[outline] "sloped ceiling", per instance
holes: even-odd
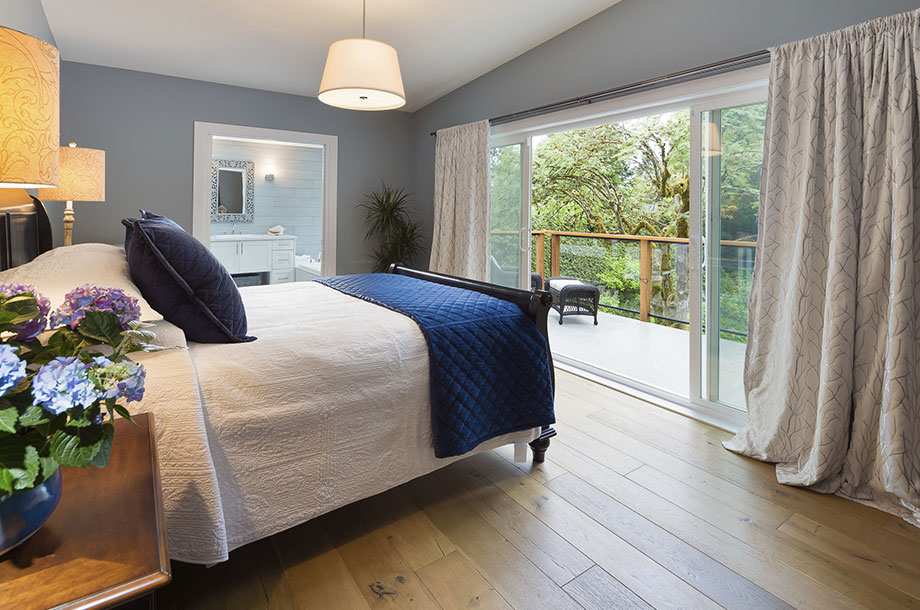
[[[139,2],[120,0],[42,0],[51,29],[64,60],[123,68],[267,90],[311,96],[316,96],[329,43],[341,38],[361,36],[362,0],[162,0]],[[393,45],[399,54],[408,101],[405,110],[412,112],[615,4],[617,0],[367,0],[367,36]]]

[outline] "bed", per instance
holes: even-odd
[[[427,340],[416,323],[402,314],[311,281],[241,288],[251,334],[260,338],[250,343],[202,344],[186,341],[183,331],[150,312],[159,344],[182,348],[136,356],[147,367],[147,394],[134,410],[154,412],[171,558],[205,565],[225,560],[231,550],[301,523],[346,504],[374,495],[469,455],[511,443],[531,443],[535,460],[540,461],[555,431],[549,426],[517,431],[487,440],[466,454],[445,459],[433,457]],[[101,244],[83,244],[50,251],[31,263],[4,272],[0,281],[25,281],[27,274],[65,277],[69,288],[88,281],[108,281],[127,270],[122,250]],[[520,305],[545,337],[549,294],[526,292],[394,266],[388,272],[493,296]],[[9,260],[21,263],[49,248],[30,239],[13,238],[8,231],[0,234],[0,253],[13,248]],[[48,222],[38,201],[14,212],[26,216],[30,234]],[[97,280],[92,262],[106,270]],[[131,294],[137,288],[122,285]]]

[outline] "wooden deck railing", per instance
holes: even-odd
[[[561,237],[570,237],[596,239],[614,241],[631,241],[638,242],[640,255],[640,282],[639,319],[645,322],[649,321],[651,306],[652,244],[689,244],[689,238],[669,237],[660,237],[641,235],[589,233],[564,231],[536,230],[531,232],[536,239],[536,272],[543,277],[547,277],[545,266],[546,237],[549,236],[550,248],[550,277],[560,276]],[[748,248],[756,248],[756,243],[752,242],[723,240],[720,245]],[[494,234],[502,234],[506,231],[493,231]],[[515,231],[507,231],[509,235]]]

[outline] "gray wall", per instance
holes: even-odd
[[[920,7],[918,0],[624,0],[605,11],[415,112],[416,176],[415,193],[423,211],[427,234],[431,235],[434,168],[434,138],[428,134],[436,129],[501,115],[671,73],[760,50],[876,18]]]
[[[0,17],[3,27],[15,29],[53,44],[55,41],[48,23],[40,0],[2,0],[2,9],[0,9]]]
[[[119,219],[136,215],[139,208],[168,215],[188,229],[192,228],[193,122],[200,121],[338,135],[337,273],[364,272],[370,268],[362,221],[354,206],[382,180],[401,185],[412,185],[415,178],[413,169],[412,116],[404,112],[364,113],[331,108],[315,99],[65,61],[62,68],[61,141],[106,150],[106,203],[75,203],[74,242],[122,243],[124,234]],[[61,217],[61,204],[48,204],[53,220]],[[61,238],[59,222],[54,222],[57,244]]]

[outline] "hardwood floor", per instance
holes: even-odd
[[[745,608],[871,609],[920,608],[920,531],[888,515],[844,499],[777,485],[772,467],[726,452],[719,443],[730,435],[561,371],[557,375],[557,430],[544,465],[513,464],[511,447],[473,457],[384,493],[232,552],[229,561],[210,568],[174,563],[174,582],[156,595],[158,610],[261,610],[492,609],[613,610]]]

